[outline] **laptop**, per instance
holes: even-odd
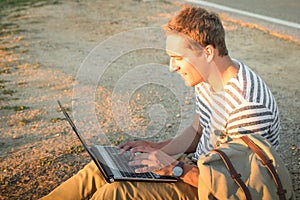
[[[130,152],[128,151],[122,154],[117,153],[120,151],[117,147],[111,146],[104,146],[98,145],[88,146],[83,137],[78,130],[66,110],[59,101],[57,101],[63,113],[70,125],[82,144],[84,148],[88,153],[99,169],[101,173],[108,183],[111,183],[117,181],[134,181],[169,182],[175,182],[178,180],[174,177],[170,176],[161,176],[152,172],[140,173],[135,173],[135,169],[143,166],[129,166],[128,163],[130,159]]]

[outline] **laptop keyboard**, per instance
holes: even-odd
[[[133,170],[144,166],[129,166],[128,163],[130,160],[130,154],[128,151],[123,153],[124,154],[119,154],[119,152],[120,150],[115,147],[105,146],[104,148],[107,153],[111,159],[114,163],[114,164],[118,169],[123,177],[129,177],[148,178],[155,178],[153,173],[149,172],[145,173],[137,173]]]

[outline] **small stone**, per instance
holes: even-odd
[[[172,124],[166,124],[167,129],[168,128],[172,128]]]
[[[187,105],[190,105],[192,103],[189,101],[185,101],[186,106]]]
[[[177,113],[176,118],[180,118],[181,116],[182,115],[178,114]]]
[[[17,135],[13,135],[12,138],[15,139],[19,139],[23,136]]]

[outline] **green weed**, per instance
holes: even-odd
[[[84,152],[84,147],[80,145],[78,146],[72,146],[68,148],[67,152],[70,154],[78,154]]]
[[[59,121],[64,120],[64,118],[62,118],[56,117],[58,118],[54,118],[50,119],[50,121],[51,123],[55,123]]]
[[[29,107],[21,105],[19,106],[0,106],[0,110],[7,110],[22,111],[28,109],[29,109]]]
[[[9,68],[5,68],[5,69],[0,70],[0,74],[10,74],[11,72]]]
[[[54,161],[53,158],[45,158],[44,160],[40,160],[40,165],[43,166],[48,166],[52,164],[53,164]]]
[[[16,94],[16,91],[15,90],[5,89],[2,91],[3,94],[12,96],[15,92]]]

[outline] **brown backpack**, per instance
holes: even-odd
[[[279,155],[269,142],[261,136],[256,134],[251,134],[236,138],[230,138],[231,141],[222,144],[208,154],[199,158],[198,165],[200,171],[198,187],[198,193],[199,199],[218,199],[222,200],[227,199],[234,199],[273,200],[278,199],[282,200],[287,199],[295,199],[291,179],[288,171]]]

